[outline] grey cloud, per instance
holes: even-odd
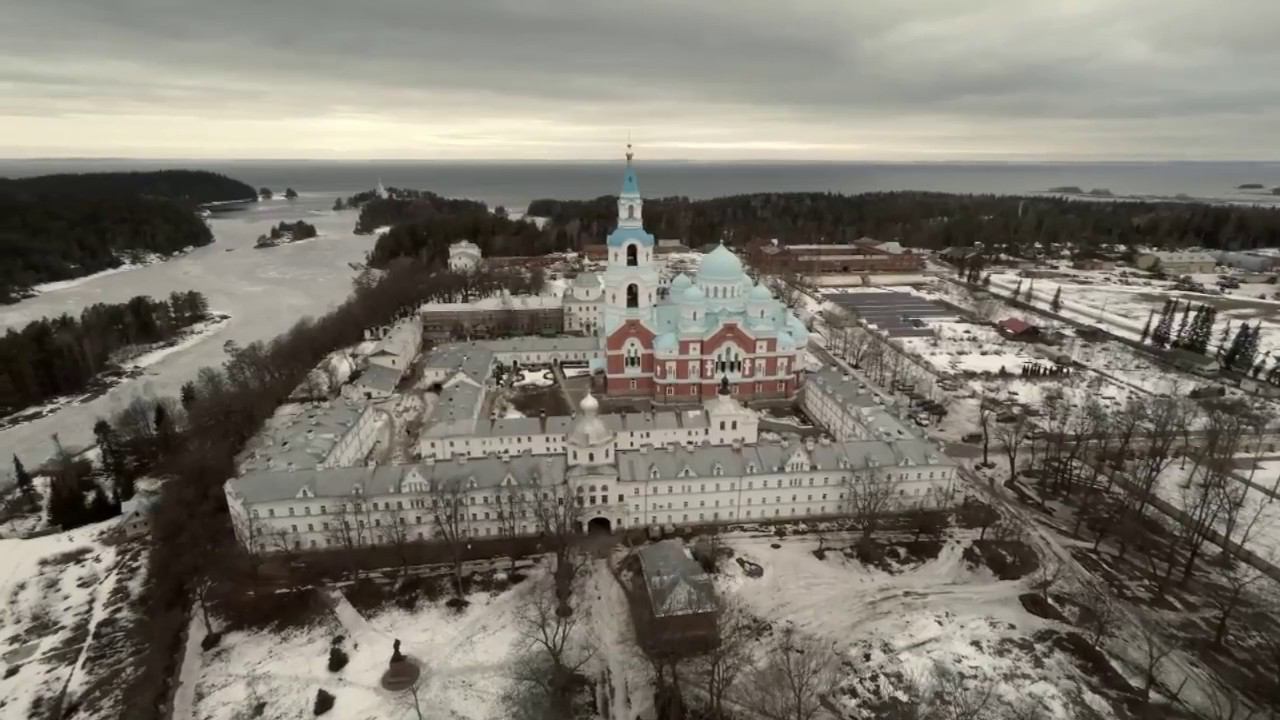
[[[881,124],[927,124],[933,137],[957,137],[1003,127],[1011,134],[1057,129],[1100,147],[1229,131],[1250,132],[1280,118],[1280,47],[1270,34],[1280,25],[1280,4],[1270,0],[1072,1],[980,0],[849,0],[654,2],[603,0],[371,0],[221,0],[214,2],[143,0],[0,0],[0,115],[186,113],[209,117],[290,117],[358,113],[405,122],[504,118],[541,128],[548,142],[571,138],[583,127],[646,127],[676,141],[683,126],[694,137],[728,129],[738,141],[804,139],[807,129],[821,129],[820,141],[834,143],[878,130]],[[1244,136],[1204,143],[1238,155],[1264,146],[1266,137]]]

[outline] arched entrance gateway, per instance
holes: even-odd
[[[610,520],[604,517],[595,517],[589,521],[587,529],[588,533],[593,535],[600,534],[612,534],[612,526]]]

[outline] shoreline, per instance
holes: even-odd
[[[124,261],[119,266],[72,278],[42,283],[32,286],[26,290],[18,300],[6,305],[16,305],[25,300],[34,298],[46,293],[55,292],[74,288],[101,278],[143,268],[183,257],[197,249],[197,246],[188,246],[167,255],[156,253],[148,253],[145,259],[137,262],[131,261]]]
[[[193,347],[225,328],[231,319],[230,314],[211,312],[209,319],[194,324],[172,339],[149,348],[127,360],[120,362],[117,367],[103,371],[90,380],[89,385],[83,392],[56,397],[37,405],[27,407],[0,418],[0,431],[8,430],[35,421],[53,416],[63,409],[90,402],[130,380],[136,379],[146,374],[148,368],[170,355]]]

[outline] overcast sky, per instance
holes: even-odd
[[[1278,159],[1280,143],[1280,0],[628,0],[0,0],[0,157],[103,156],[262,158],[616,158],[629,132],[645,158],[962,160],[975,159]]]

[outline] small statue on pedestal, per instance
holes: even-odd
[[[398,663],[405,662],[405,656],[400,651],[400,647],[401,643],[399,639],[395,639],[393,646],[393,653],[389,664],[393,666]]]

